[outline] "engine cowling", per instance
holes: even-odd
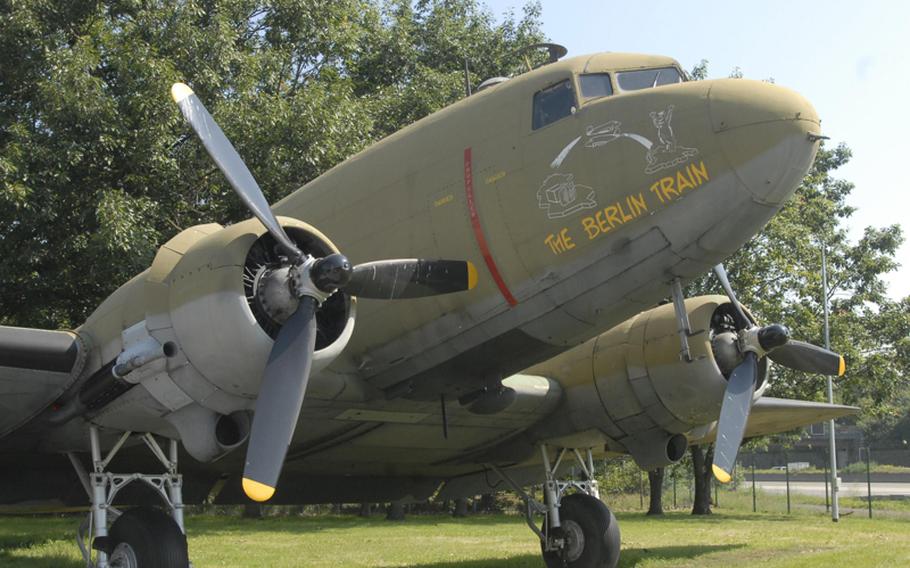
[[[164,345],[169,343],[177,347],[175,354],[167,358],[167,373],[177,386],[198,404],[224,415],[252,407],[275,336],[283,321],[280,302],[297,300],[264,293],[269,272],[277,261],[278,250],[273,239],[258,220],[252,219],[232,226],[204,225],[183,231],[159,249],[146,283],[146,326],[150,335]],[[337,293],[324,302],[317,314],[318,336],[313,364],[314,373],[327,365],[343,350],[353,331],[355,316],[355,300],[346,294]],[[286,231],[304,252],[319,257],[338,251],[331,241],[314,227],[295,219],[278,218]]]
[[[566,389],[566,406],[553,430],[569,438],[569,432],[584,432],[589,440],[593,431],[605,439],[608,450],[630,454],[644,470],[670,465],[685,455],[689,431],[713,422],[718,418],[729,372],[735,366],[736,348],[730,343],[731,305],[726,297],[711,295],[685,300],[692,331],[688,338],[691,361],[683,360],[677,321],[673,305],[667,304],[641,313],[604,333],[596,338],[533,369],[535,373],[557,378]],[[759,397],[767,386],[768,366],[765,358],[760,361],[758,386],[755,396]]]

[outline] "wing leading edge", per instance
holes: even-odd
[[[744,437],[748,438],[785,432],[810,425],[845,416],[857,414],[861,410],[857,407],[799,400],[784,399],[771,397],[760,397],[753,405],[746,427]],[[716,434],[716,423],[705,435],[691,440],[691,444],[699,444],[714,441]]]
[[[0,326],[0,439],[15,430],[44,410],[61,396],[77,379],[84,360],[85,350],[82,341],[76,333],[65,331],[54,331]]]

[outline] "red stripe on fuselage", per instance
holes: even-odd
[[[474,235],[488,269],[501,294],[512,308],[518,303],[511,293],[502,277],[492,256],[482,229],[476,207],[474,196],[472,165],[472,152],[470,146],[464,150],[464,181],[467,204]]]

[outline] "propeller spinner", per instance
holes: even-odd
[[[244,468],[242,484],[246,495],[256,501],[266,501],[272,497],[295,429],[307,387],[316,341],[316,312],[320,304],[339,289],[358,297],[392,300],[433,296],[472,289],[477,284],[477,271],[473,264],[468,261],[408,259],[374,261],[354,266],[340,253],[317,259],[304,253],[281,227],[262,191],[236,150],[199,99],[187,85],[177,82],[171,89],[172,97],[214,161],[251,213],[258,218],[288,255],[281,268],[275,272],[298,300],[297,308],[284,323],[277,335],[268,359],[256,404]]]
[[[712,469],[715,476],[722,484],[732,480],[732,472],[751,409],[758,378],[758,362],[760,358],[766,356],[776,363],[796,370],[827,375],[842,376],[846,368],[843,357],[826,349],[803,342],[790,339],[790,332],[786,327],[778,324],[760,327],[752,323],[746,315],[738,301],[722,264],[718,264],[714,270],[733,307],[738,349],[743,359],[731,372],[725,392],[717,428],[717,436]]]

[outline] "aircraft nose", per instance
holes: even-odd
[[[793,91],[770,83],[740,79],[724,79],[713,83],[708,94],[709,110],[713,129],[719,139],[722,152],[739,179],[759,202],[772,205],[781,205],[790,197],[811,166],[818,147],[818,136],[820,132],[820,120],[814,108],[804,97]]]

